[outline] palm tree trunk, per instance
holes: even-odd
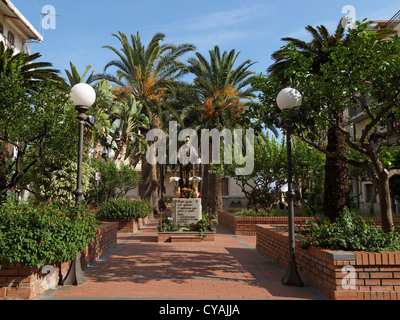
[[[144,199],[149,199],[151,195],[150,180],[150,165],[147,160],[146,156],[146,152],[141,157],[141,179],[142,181],[139,187],[139,193],[141,198]]]
[[[223,209],[222,202],[222,182],[220,174],[216,174],[208,172],[208,202],[209,206],[214,214],[217,215],[219,214],[217,213]],[[212,158],[212,144],[210,139],[209,146],[209,161],[211,164]]]
[[[154,214],[158,214],[159,212],[159,194],[158,189],[159,181],[157,171],[156,155],[156,150],[155,152],[150,154],[150,156],[154,158],[150,165],[150,201],[153,208],[153,211],[149,217],[150,219],[154,219]],[[157,114],[153,114],[152,117],[152,128],[155,129],[160,129],[161,125],[160,120]],[[157,141],[155,140],[153,143]]]
[[[349,206],[349,190],[350,192],[349,179],[348,164],[345,162],[333,157],[326,156],[325,171],[324,200],[324,206],[323,204],[324,213],[333,222],[340,214],[345,206]],[[346,154],[345,134],[336,126],[335,126],[328,129],[328,140],[327,151],[337,154],[345,158]]]

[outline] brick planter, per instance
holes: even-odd
[[[253,217],[237,216],[231,213],[223,211],[219,211],[218,218],[219,223],[233,233],[237,235],[256,235],[256,224],[266,224],[280,226],[287,226],[287,217]],[[313,218],[295,217],[295,225],[305,225],[305,219],[315,219]]]
[[[158,242],[200,242],[202,241],[211,242],[215,241],[215,232],[206,232],[202,233],[196,232],[158,232]]]
[[[300,275],[305,284],[313,287],[328,298],[335,300],[400,300],[400,252],[384,252],[380,253],[362,252],[348,252],[322,249],[311,247],[306,250],[296,248],[296,261]],[[256,247],[257,251],[286,268],[289,257],[288,246],[288,233],[268,225],[256,225]],[[295,242],[298,243],[298,237]]]
[[[148,221],[148,217],[144,217],[146,218],[141,218],[128,220],[124,219],[116,219],[98,218],[96,219],[100,222],[118,222],[118,233],[134,233],[136,232],[145,225]]]
[[[21,264],[11,265],[3,262],[0,271],[0,300],[5,299],[32,299],[39,295],[44,293],[50,289],[55,288],[65,278],[68,273],[71,261],[44,266],[43,268],[27,267]],[[83,268],[95,261],[102,255],[114,248],[117,244],[117,223],[102,223],[99,227],[96,239],[87,245],[86,249],[80,253],[81,266]]]

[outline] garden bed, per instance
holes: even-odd
[[[328,298],[335,300],[400,300],[400,251],[384,252],[344,251],[324,249],[313,247],[306,249],[296,248],[296,262],[301,277],[305,284],[313,287]],[[288,233],[271,225],[256,225],[256,250],[285,268],[289,260]],[[300,237],[296,235],[296,246],[298,246]]]
[[[49,290],[55,288],[58,284],[62,282],[68,273],[72,261],[68,261],[44,266],[43,268],[31,267],[27,267],[21,264],[11,265],[7,263],[3,262],[0,271],[0,300],[5,299],[32,299],[39,295],[44,293]],[[116,247],[117,243],[117,223],[101,223],[98,229],[96,239],[87,245],[85,250],[81,251],[80,258],[82,269],[99,259],[102,255]]]
[[[248,216],[240,216],[224,211],[219,211],[218,216],[218,220],[220,224],[233,233],[237,235],[247,235],[249,236],[256,235],[256,224],[266,224],[278,226],[287,226],[287,217],[282,217]],[[295,217],[294,220],[296,225],[305,225],[305,219],[313,220],[314,218]]]
[[[203,242],[201,241],[211,242],[215,241],[215,232],[201,232],[183,231],[171,232],[173,231],[169,232],[158,232],[158,242]]]

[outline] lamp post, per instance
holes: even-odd
[[[83,144],[83,133],[85,125],[93,126],[95,121],[94,116],[87,116],[86,113],[96,100],[96,94],[93,88],[89,85],[85,83],[79,83],[72,87],[70,97],[78,113],[77,119],[79,120],[79,131],[78,154],[77,179],[77,187],[74,193],[76,197],[76,205],[80,204],[83,194],[81,180],[82,182],[82,166]],[[63,285],[79,285],[85,282],[86,280],[83,274],[79,257],[79,252],[73,261],[67,276],[63,281]]]
[[[79,204],[81,201],[83,193],[81,184],[82,178],[82,165],[83,143],[83,133],[85,124],[95,125],[92,117],[85,114],[93,104],[96,98],[96,94],[93,88],[89,85],[85,83],[79,83],[71,89],[70,97],[75,106],[78,113],[77,119],[79,120],[79,131],[78,154],[78,162],[77,183],[77,187],[74,193],[76,197],[76,204]]]
[[[293,286],[303,286],[304,284],[299,274],[295,259],[295,247],[294,224],[294,207],[293,203],[294,193],[292,190],[292,166],[291,159],[292,161],[291,148],[291,133],[292,121],[289,119],[279,119],[277,122],[278,126],[283,126],[287,132],[287,150],[288,188],[287,194],[288,202],[288,217],[289,239],[289,264],[286,272],[282,280],[282,284]],[[281,90],[277,97],[277,105],[282,110],[292,109],[301,105],[302,97],[298,91],[292,88],[286,88]]]

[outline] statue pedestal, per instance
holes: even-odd
[[[173,221],[179,225],[184,227],[189,225],[198,223],[199,220],[202,219],[202,213],[201,198],[174,198],[172,202],[172,215]]]

